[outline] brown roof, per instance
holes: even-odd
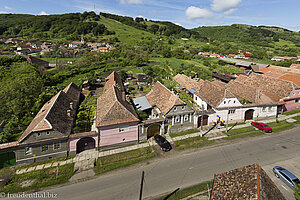
[[[119,90],[124,91],[124,88],[121,76],[119,75],[114,71],[106,78],[106,82],[104,88],[106,90],[107,90],[112,87],[110,86],[113,85],[117,87],[118,87]]]
[[[281,98],[288,97],[295,87],[295,86],[293,83],[283,80],[266,76],[264,75],[252,73],[246,80],[244,83],[247,85],[255,88],[268,93],[274,94],[277,96]],[[279,100],[278,98],[277,102]]]
[[[242,83],[243,83],[247,80],[248,76],[244,75],[240,75],[234,80]]]
[[[78,138],[82,137],[91,136],[97,135],[96,131],[92,131],[88,132],[85,132],[73,134],[70,135],[69,138]]]
[[[38,65],[39,66],[49,65],[49,62],[43,60],[30,56],[24,56],[27,60],[27,62]]]
[[[291,63],[290,68],[295,69],[300,69],[300,64],[292,64]]]
[[[179,85],[180,83],[180,86],[188,90],[197,88],[198,87],[203,83],[203,80],[200,79],[199,82],[196,81],[190,78],[183,74],[178,74],[172,79],[175,80]]]
[[[97,100],[96,122],[96,126],[98,127],[103,126],[107,126],[117,124],[133,122],[138,122],[139,120],[137,115],[132,105],[122,98],[122,93],[118,88],[111,84],[110,88],[107,89],[105,93],[100,96]]]
[[[146,97],[151,106],[157,106],[161,112],[165,115],[169,112],[172,107],[176,105],[183,105],[185,104],[178,96],[173,93],[158,81],[154,84],[154,85],[150,92],[146,95]]]
[[[275,185],[262,168],[257,164],[246,166],[236,169],[220,174],[215,174],[212,192],[211,195],[211,200],[220,199],[262,199],[283,200],[285,199],[281,192]]]
[[[234,98],[235,96],[224,87],[221,87],[214,84],[206,80],[201,85],[201,86],[195,90],[195,94],[205,101],[205,102],[214,107],[218,107],[224,98]]]
[[[51,130],[56,130],[66,135],[70,135],[73,124],[73,122],[76,112],[76,108],[79,102],[80,92],[81,92],[78,86],[77,87],[74,83],[70,83],[64,90],[59,92],[46,103],[44,105],[26,129],[21,136],[18,141],[21,142],[31,133],[33,132]],[[67,110],[71,110],[71,118],[67,114]],[[73,104],[73,109],[70,108],[71,101]]]
[[[231,92],[239,97],[250,101],[251,103],[256,104],[277,104],[271,98],[266,95],[261,91],[257,89],[246,85],[240,82],[236,81],[231,81],[226,85],[226,89],[227,89]]]
[[[213,84],[217,86],[224,87],[225,87],[226,83],[223,82],[219,80],[215,80],[211,82],[213,83]]]
[[[298,86],[296,87],[300,87],[300,75],[286,74],[279,77],[279,78],[283,80],[286,80],[292,82]]]

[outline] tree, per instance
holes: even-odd
[[[148,26],[148,30],[154,34],[159,30],[159,26],[155,24],[150,25],[152,26]]]

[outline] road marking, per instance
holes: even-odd
[[[287,191],[288,191],[287,188],[285,188],[282,184],[281,186]]]

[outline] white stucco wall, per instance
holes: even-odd
[[[222,102],[220,103],[218,107],[232,107],[241,106],[243,105],[239,102],[237,98],[224,98]]]
[[[201,109],[202,105],[205,111],[206,109],[207,111],[207,103],[198,96],[195,94],[193,95],[193,99]]]

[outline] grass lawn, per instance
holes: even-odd
[[[175,141],[175,146],[177,150],[182,150],[190,148],[196,148],[201,147],[207,145],[213,144],[214,142],[214,140],[207,140],[207,138],[198,136],[197,137],[187,138],[187,139]]]
[[[285,112],[282,114],[287,115],[291,115],[296,113],[300,113],[300,109],[296,110],[294,110]]]
[[[183,132],[170,133],[170,137],[172,138],[184,135],[186,135],[198,132],[200,131],[197,129],[188,129],[190,130],[182,131]]]
[[[154,147],[144,147],[146,148],[142,148],[130,151],[112,155],[107,156],[99,158],[98,159],[95,166],[94,170],[96,174],[100,174],[120,168],[132,165],[139,162],[149,159],[156,156],[156,154],[153,148]]]
[[[74,158],[77,155],[70,155],[72,156],[68,156],[56,158],[50,159],[43,161],[37,162],[22,166],[18,166],[16,168],[15,166],[16,170],[24,168],[34,167],[35,166],[44,164],[51,163],[59,161],[63,161]]]
[[[226,133],[226,131],[224,131],[222,132],[228,135],[232,135],[241,133],[250,132],[256,130],[251,126],[247,127],[246,127],[235,129],[233,129],[229,131]]]
[[[240,122],[236,124],[236,125],[234,124],[236,123],[232,124],[228,124],[228,127],[232,127],[234,125],[236,126],[241,125],[246,124],[245,122]],[[225,126],[226,128],[226,123]]]
[[[254,130],[252,131],[240,133],[237,133],[224,138],[222,139],[227,140],[231,140],[233,139],[246,137],[253,136],[261,135],[265,134],[261,131],[257,130]]]
[[[278,123],[274,122],[272,123],[268,123],[268,124],[272,129],[273,132],[279,132],[285,130],[286,130],[292,127],[294,125],[291,123],[289,123],[284,120],[285,121],[279,121]]]
[[[207,191],[207,184],[209,184],[209,188],[211,189],[213,184],[213,181],[208,181],[210,182],[205,182],[185,188],[181,189],[174,194],[170,197],[169,196],[168,200],[179,200],[192,195],[195,194],[205,191]],[[166,198],[168,196],[166,195],[160,197],[155,199],[156,200],[162,200]]]
[[[35,190],[45,187],[53,185],[62,184],[68,182],[69,179],[73,176],[74,172],[74,165],[73,163],[71,164],[67,164],[59,167],[58,174],[57,178],[56,175],[56,167],[47,168],[47,169],[38,170],[22,174],[16,175],[18,174],[15,174],[11,177],[9,181],[5,186],[1,188],[1,191],[7,193],[15,193],[27,191],[31,190]],[[22,182],[26,182],[24,181],[32,181],[34,182],[30,185],[25,187],[22,187]]]
[[[294,117],[292,118],[298,121],[294,123],[299,124],[300,124],[300,116],[296,116],[298,117]]]

